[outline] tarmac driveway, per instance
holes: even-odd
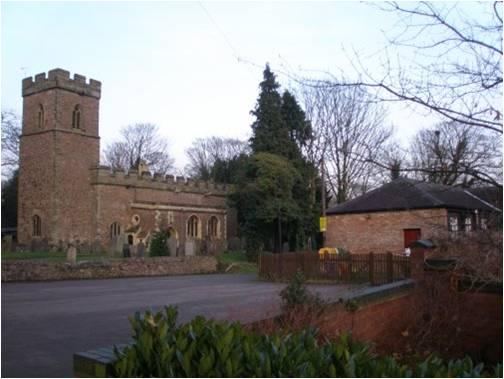
[[[2,284],[2,358],[1,377],[71,377],[73,353],[127,342],[131,339],[128,319],[135,311],[148,309],[159,310],[170,303],[179,307],[179,321],[187,321],[199,314],[210,318],[236,320],[247,322],[271,316],[279,311],[279,291],[286,285],[258,281],[254,275],[215,274],[183,276],[70,281]],[[311,286],[324,297],[336,299],[349,296],[363,288],[346,286]]]

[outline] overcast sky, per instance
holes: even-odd
[[[348,62],[349,51],[356,50],[363,57],[369,58],[387,44],[382,31],[391,29],[397,19],[373,6],[357,2],[233,2],[134,2],[57,2],[53,3],[1,2],[2,110],[12,109],[22,114],[21,82],[23,78],[58,67],[102,81],[100,116],[101,149],[116,138],[121,127],[136,122],[156,123],[169,141],[177,166],[182,169],[187,162],[184,151],[195,138],[215,135],[244,139],[249,137],[252,119],[249,112],[254,107],[265,63],[269,62],[274,72],[288,71],[301,74],[316,70],[336,72],[340,69],[351,71]],[[417,129],[433,123],[402,108],[389,109],[388,122],[396,127],[397,138],[405,143]],[[279,73],[278,79],[284,89],[294,85],[288,77]]]

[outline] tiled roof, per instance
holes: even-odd
[[[370,212],[438,208],[445,208],[493,211],[497,209],[462,188],[448,186],[418,181],[401,177],[350,201],[334,206],[327,210],[327,214],[366,213]]]

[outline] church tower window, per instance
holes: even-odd
[[[81,110],[79,105],[76,105],[73,111],[72,122],[72,128],[77,129],[81,129]]]
[[[34,215],[32,219],[33,227],[33,231],[32,235],[35,237],[40,237],[41,235],[41,220],[40,216],[36,215]]]
[[[38,128],[43,128],[44,124],[45,117],[44,112],[44,108],[42,104],[39,104],[38,117],[38,123],[37,121]]]

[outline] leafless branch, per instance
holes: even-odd
[[[124,170],[136,169],[141,161],[148,165],[151,171],[166,174],[170,172],[173,168],[174,159],[169,155],[168,142],[159,133],[157,126],[149,123],[138,123],[124,127],[121,131],[121,140],[111,144],[104,150],[104,163],[111,166],[113,169]]]

